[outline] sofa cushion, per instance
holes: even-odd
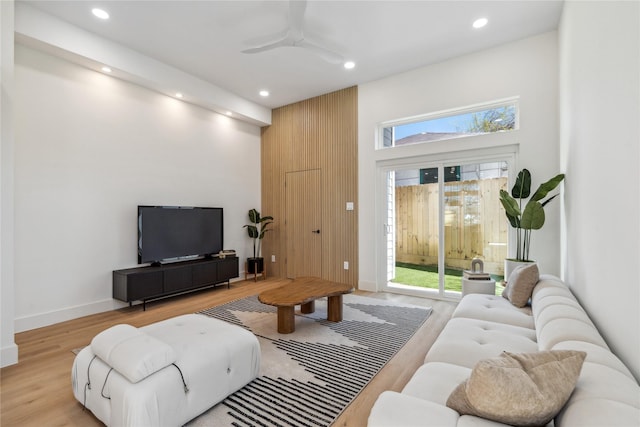
[[[498,356],[504,351],[523,353],[533,352],[538,350],[535,330],[494,322],[462,318],[453,318],[447,324],[425,357],[425,362],[442,362],[472,368],[481,360]]]
[[[554,421],[554,426],[587,426],[598,427],[602,426],[613,427],[628,427],[640,425],[640,409],[622,402],[614,401],[607,399],[588,399],[575,402],[569,402],[558,415]]]
[[[425,427],[432,426],[455,426],[460,415],[455,411],[442,405],[422,399],[392,391],[383,391],[378,397],[370,412],[367,425],[369,427],[388,427],[409,426],[416,425],[416,420],[420,420],[420,425]],[[424,417],[426,413],[429,417]]]
[[[412,377],[402,390],[402,394],[409,395],[422,399],[431,401],[445,406],[447,398],[451,393],[460,383],[468,378],[471,372],[471,368],[461,366],[448,363],[438,362],[424,364],[414,373]]]
[[[561,296],[549,296],[545,298],[542,298],[539,302],[540,307],[536,307],[534,311],[535,315],[535,322],[536,328],[544,327],[549,322],[561,318],[571,318],[582,321],[591,325],[591,321],[584,310],[577,301]]]
[[[459,317],[496,322],[516,326],[535,329],[534,319],[533,319],[531,307],[527,306],[522,308],[516,307],[503,297],[495,295],[479,294],[469,294],[462,298],[452,315],[454,318]]]
[[[587,356],[582,368],[580,375],[575,388],[569,400],[564,407],[567,407],[579,401],[589,401],[601,399],[628,405],[640,410],[640,387],[635,379],[629,377],[618,371],[607,366],[596,363],[589,362],[589,356]]]
[[[526,306],[539,279],[539,271],[536,263],[528,265],[523,265],[519,266],[510,274],[509,279],[502,295],[510,301],[515,307],[522,307]]]
[[[580,351],[566,350],[519,354],[505,352],[499,357],[481,361],[473,369],[469,379],[459,385],[448,398],[446,405],[464,415],[473,415],[517,426],[537,426],[547,424],[560,411],[571,395],[579,376],[586,354]]]
[[[618,357],[608,349],[592,343],[581,341],[570,341],[563,341],[553,346],[550,350],[575,350],[587,352],[587,355],[581,376],[584,376],[586,364],[591,363],[602,365],[608,367],[617,371],[628,377],[633,381],[636,380],[630,371]],[[637,397],[640,399],[640,392]]]
[[[462,415],[458,420],[456,427],[511,427],[506,424],[497,422],[482,418],[474,416],[468,415]],[[554,427],[550,425],[546,427]]]
[[[92,351],[109,366],[116,370],[131,382],[136,383],[156,372],[176,362],[176,356],[173,348],[162,341],[146,334],[131,325],[121,324],[107,329],[94,337],[91,343]]]
[[[599,332],[591,322],[587,323],[583,321],[570,318],[557,318],[536,329],[539,350],[550,350],[557,345],[565,341],[581,341],[591,343],[602,347],[608,349],[607,345]]]

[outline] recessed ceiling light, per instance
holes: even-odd
[[[226,114],[227,116],[231,116],[234,114],[230,111],[227,111]]]
[[[97,8],[93,8],[92,11],[93,15],[99,18],[104,20],[109,19],[109,15],[105,10]]]
[[[351,61],[348,61],[343,64],[343,65],[345,69],[353,69],[355,66],[355,62]]]
[[[178,92],[174,95],[178,98],[183,98],[183,94],[179,92]]]
[[[473,27],[477,29],[486,26],[488,22],[488,19],[486,18],[480,18],[476,20],[472,23]]]
[[[260,96],[265,97],[269,96],[269,92],[266,90],[262,90],[259,92]]]
[[[112,72],[112,69],[110,67],[104,66],[101,68],[103,72],[110,73]]]

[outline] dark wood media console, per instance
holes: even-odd
[[[215,285],[226,282],[229,288],[230,279],[239,277],[239,262],[237,257],[227,257],[225,258],[214,258],[172,263],[158,266],[149,266],[132,268],[113,271],[113,298],[121,301],[128,302],[131,307],[133,301],[142,301],[144,311],[147,301],[158,299]]]

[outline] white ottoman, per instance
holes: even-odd
[[[260,369],[260,348],[257,338],[250,332],[240,327],[201,314],[190,314],[173,318],[140,328],[124,325],[117,325],[97,335],[89,346],[85,347],[75,358],[72,369],[73,396],[107,426],[180,426],[204,412],[257,377]]]

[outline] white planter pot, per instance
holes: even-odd
[[[505,259],[504,266],[504,280],[507,281],[509,276],[514,269],[521,265],[528,265],[535,264],[535,261],[517,261],[509,259]]]

